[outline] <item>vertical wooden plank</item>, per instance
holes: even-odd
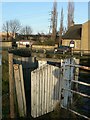
[[[34,108],[34,112],[33,110],[34,114],[34,117],[38,116],[36,115],[37,109],[36,111],[37,107],[36,109],[37,106],[36,105],[37,101],[36,96],[36,76],[37,72],[35,70],[34,74],[34,78],[33,76],[34,80],[34,87],[33,85],[34,89],[33,98]]]
[[[22,69],[22,65],[19,65],[20,73],[21,86],[22,94],[23,103],[24,109],[23,107],[24,113],[25,116],[26,114],[26,100],[25,95],[24,82]]]
[[[56,89],[57,91],[57,87],[56,84],[57,80],[56,75],[57,77],[56,69],[55,67],[54,74],[54,105],[56,106],[57,93],[55,92],[57,92]]]
[[[45,115],[47,112],[47,66],[45,66],[45,71],[44,69],[45,73],[44,76],[44,80],[45,84],[44,82],[45,85],[45,89],[44,87],[45,93]]]
[[[56,84],[56,95],[57,93],[56,97],[56,101],[59,102],[59,68],[56,68],[57,75],[56,79],[57,77]]]
[[[47,68],[48,80],[48,112],[50,112],[50,75],[49,66],[49,64]]]
[[[24,117],[24,110],[23,107],[24,109],[23,103],[22,92],[21,87],[21,83],[19,69],[19,65],[18,64],[14,64],[14,75],[15,79],[16,91],[18,104],[18,108],[20,117]]]
[[[50,78],[51,80],[50,75],[50,66],[48,64],[48,71],[47,69],[48,75],[48,111],[49,113],[51,109],[49,108],[51,107],[50,104],[51,100],[50,102],[50,85],[51,81]]]
[[[36,90],[35,92],[36,88],[35,89],[36,85],[36,73],[35,72],[37,71],[33,71],[32,73],[31,71],[31,79],[32,77],[31,82],[31,115],[34,117],[36,117]]]
[[[50,84],[48,85],[50,85],[49,89],[50,93],[49,94],[49,100],[50,98],[49,102],[50,100],[49,107],[49,111],[53,110],[52,109],[52,83],[51,70],[52,66],[49,66],[49,78]]]
[[[39,92],[40,94],[40,106],[39,107],[40,111],[40,115],[42,115],[42,78],[41,67],[39,73],[40,71],[40,79],[39,77],[40,84],[39,82],[40,86]]]
[[[2,64],[1,62],[0,64],[0,120],[2,119]],[[1,61],[1,59],[0,57],[0,63]]]
[[[46,98],[47,107],[47,114],[49,111],[49,80],[48,76],[49,78],[48,73],[48,65],[46,69],[47,71],[47,79],[46,77],[47,81],[47,87],[46,91],[47,95],[46,93],[47,99]]]
[[[13,72],[13,54],[11,53],[9,53],[9,86],[10,100],[10,118],[14,118],[15,117],[14,108],[14,85]]]
[[[44,65],[43,72],[43,111],[45,115],[45,110],[46,112],[45,107],[45,81],[46,83],[45,76],[45,67]]]
[[[59,96],[60,106],[61,104],[61,93],[62,81],[62,72],[60,67],[59,69]]]
[[[35,79],[36,85],[35,89],[36,88],[35,92],[36,90],[36,98],[35,96],[36,102],[36,117],[39,115],[37,113],[38,109],[37,105],[38,101],[37,98],[38,94],[37,89],[37,77],[38,71],[36,71],[36,76],[35,74],[36,78]]]
[[[57,100],[59,103],[59,86],[60,88],[59,83],[59,68],[57,68],[57,84],[56,82],[57,88]]]
[[[37,118],[39,115],[39,72],[38,70],[36,75],[37,75],[36,79],[37,83],[36,91],[37,89]]]
[[[35,83],[35,73],[33,71],[31,74],[32,79],[31,82],[31,114],[34,118],[35,116],[35,85],[34,87]]]
[[[42,115],[43,113],[43,66],[41,66],[41,88],[42,90],[41,95],[41,99],[42,103],[41,101],[41,106],[42,110],[41,108],[42,113],[41,111]]]
[[[48,114],[48,66],[46,67],[46,71],[47,79],[46,77],[47,82],[46,87],[46,109]]]
[[[43,115],[45,110],[44,109],[44,67],[42,67],[42,113]]]
[[[52,111],[54,108],[54,68],[56,67],[52,66],[51,69],[52,67],[51,71],[52,69],[52,75],[51,73],[52,77]]]
[[[33,93],[34,85],[33,87],[34,81],[33,77],[34,75],[32,71],[31,74],[31,79],[32,77],[31,82],[31,115],[33,116],[34,107],[33,104]]]
[[[35,88],[35,97],[34,95],[35,103],[35,117],[37,117],[37,94],[38,96],[36,89],[37,91],[37,70],[35,73],[35,82],[34,80],[35,84],[34,86]]]
[[[36,114],[37,118],[39,115],[39,111],[38,113],[39,109],[38,103],[39,99],[38,100],[39,92],[39,87],[38,89],[39,85],[38,87],[39,83],[38,74],[38,69],[36,72],[36,80],[35,78],[36,84]]]

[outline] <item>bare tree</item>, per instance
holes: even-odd
[[[51,40],[52,38],[55,42],[56,39],[57,29],[57,14],[58,16],[57,9],[57,4],[56,0],[54,0],[53,6],[53,10],[51,12],[51,17],[49,29],[49,34],[51,34]]]
[[[63,15],[64,17],[63,13],[63,9],[62,7],[61,13],[60,26],[59,39],[59,45],[63,44],[62,43],[62,39],[63,29],[64,31],[63,26]]]
[[[14,38],[15,34],[16,33],[20,30],[21,26],[20,21],[15,19],[16,20],[10,20],[9,24],[10,28],[10,31],[13,35]]]
[[[3,31],[5,31],[7,35],[7,39],[8,41],[9,33],[9,22],[7,20],[4,25],[3,23],[3,29],[2,27]]]
[[[67,28],[69,28],[74,22],[74,4],[72,0],[71,1],[69,0],[68,5],[68,24]]]
[[[20,32],[21,34],[26,35],[27,40],[28,39],[28,35],[31,35],[32,31],[32,28],[31,27],[27,25],[28,26],[22,27],[22,28]]]

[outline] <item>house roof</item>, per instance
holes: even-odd
[[[77,39],[75,40],[80,40],[81,38],[82,24],[77,24],[75,25],[70,27],[67,31],[62,37],[62,39],[75,39],[73,40]]]

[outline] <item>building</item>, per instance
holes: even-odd
[[[90,49],[90,33],[89,35],[90,27],[90,20],[88,21],[83,24],[76,24],[70,27],[68,30],[62,37],[63,41],[62,39],[62,45],[70,46],[70,41],[72,41],[73,40],[75,44],[73,50],[77,51],[76,52],[80,51],[79,52],[81,51],[87,53]]]
[[[7,39],[8,39],[8,41],[12,40],[12,38],[15,38],[15,35],[13,35],[13,33],[8,32],[8,36],[7,36],[7,32],[0,32],[0,39],[1,39],[1,41],[7,41]],[[8,37],[8,38],[7,38]]]

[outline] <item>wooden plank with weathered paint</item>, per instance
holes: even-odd
[[[41,67],[40,69],[40,79],[39,77],[40,83],[40,92],[39,90],[40,94],[40,109],[39,107],[40,111],[40,115],[42,115],[42,78]]]
[[[52,90],[51,94],[52,94],[51,98],[52,100],[52,104],[51,108],[53,111],[54,107],[53,105],[54,105],[53,92],[54,94],[53,90],[54,92],[54,77],[53,72],[55,68],[54,66],[51,66],[51,70],[52,82]]]
[[[42,74],[41,72],[42,76],[42,114],[44,114],[44,68],[42,66],[42,72],[41,70]]]
[[[39,115],[39,99],[40,101],[39,96],[39,71],[37,71],[37,75],[36,73],[37,77],[37,80],[36,78],[37,84],[37,89],[36,87],[37,91],[37,118]]]
[[[33,117],[33,79],[32,79],[31,84],[31,114]],[[32,71],[31,75],[33,78],[33,73]]]
[[[37,112],[37,105],[36,92],[36,81],[34,81],[34,87],[33,85],[34,89],[34,94],[33,92],[34,96],[33,95],[34,99],[33,97],[34,104],[34,117],[37,117],[36,110]],[[36,78],[36,73],[34,73],[35,77],[34,75],[34,79],[38,80]]]
[[[33,100],[34,102],[30,105],[35,108],[32,109],[32,115],[33,117],[37,117],[52,111],[54,107],[54,105],[57,101],[53,98],[55,97],[54,94],[56,94],[56,97],[58,92],[56,91],[54,91],[54,86],[56,85],[57,81],[58,78],[54,76],[56,75],[53,74],[53,71],[55,71],[55,69],[59,69],[60,68],[53,66],[49,65],[45,65],[35,70],[31,73],[31,84],[35,85],[33,86],[35,87],[30,89],[34,89],[34,91],[30,90],[34,93],[31,94],[37,95],[33,98],[35,100]],[[58,90],[60,86],[58,84]],[[55,92],[57,93],[54,93]]]
[[[48,66],[47,68],[47,114],[49,111],[49,81],[48,70]]]
[[[10,100],[10,118],[14,118],[15,117],[14,106],[14,85],[13,72],[13,54],[9,53],[9,86]]]
[[[50,70],[50,66],[48,66],[48,84],[49,82],[48,87],[48,94],[49,92],[48,97],[49,100],[48,105],[48,110],[50,113],[51,109],[51,105],[50,94],[51,94],[50,91],[51,93],[50,89],[51,85],[51,81],[50,74],[51,76]]]
[[[20,74],[19,69],[19,65],[18,64],[14,64],[14,75],[16,88],[17,99],[18,103],[18,108],[20,117],[23,117],[24,115],[24,110],[23,107],[24,109],[23,103],[22,92],[21,85]]]
[[[47,66],[46,65],[44,72],[45,70],[44,78],[45,86],[44,90],[45,88],[45,115],[47,112],[47,68],[46,70]]]
[[[19,65],[20,75],[21,85],[22,97],[23,101],[23,105],[24,109],[23,107],[25,117],[26,115],[26,100],[25,95],[24,82],[23,76],[22,65]]]

